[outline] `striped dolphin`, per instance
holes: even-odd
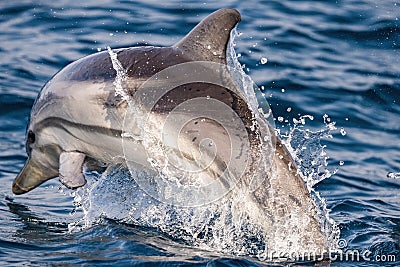
[[[123,144],[121,140],[124,132],[124,119],[128,106],[127,101],[116,95],[114,81],[116,73],[108,52],[104,51],[80,59],[68,65],[54,76],[42,89],[32,108],[26,136],[26,147],[28,158],[23,168],[14,181],[12,188],[13,194],[23,194],[35,188],[47,180],[58,177],[63,184],[70,188],[82,187],[86,182],[83,172],[84,162],[91,161],[99,165],[110,165],[125,161]],[[209,15],[181,40],[171,47],[138,47],[119,49],[115,53],[126,71],[125,85],[129,88],[129,94],[134,95],[136,90],[150,77],[168,67],[193,61],[212,62],[227,65],[227,49],[231,31],[241,19],[239,12],[233,9],[221,9]],[[271,156],[274,176],[266,177],[252,195],[264,211],[271,224],[286,224],[290,218],[298,218],[309,241],[310,247],[327,248],[327,241],[321,229],[315,205],[288,151],[276,136],[272,136],[277,145]],[[254,128],[252,113],[246,100],[239,92],[217,86],[194,83],[191,88],[181,87],[168,95],[162,105],[158,105],[153,111],[160,117],[168,115],[172,108],[167,106],[171,102],[181,102],[194,96],[217,98],[235,111],[241,119],[249,136],[250,156],[250,163],[259,156],[258,149],[260,145],[261,128]],[[147,156],[142,145],[136,148],[136,161],[146,164]],[[188,132],[185,145],[190,146],[191,141],[196,146],[202,145],[196,142],[197,136],[193,135],[194,126]],[[218,140],[220,133],[216,125],[210,124],[207,127]],[[255,172],[259,169],[249,166],[245,173]],[[220,163],[217,167],[210,167],[212,172],[222,167]],[[220,159],[224,160],[224,155],[218,155]],[[223,150],[217,153],[224,154]]]

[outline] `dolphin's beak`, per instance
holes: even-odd
[[[35,188],[44,182],[56,176],[52,171],[47,171],[42,168],[37,164],[29,157],[23,168],[16,178],[13,183],[12,190],[14,194],[18,195],[26,193]]]

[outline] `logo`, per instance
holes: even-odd
[[[264,182],[271,165],[274,149],[272,128],[264,118],[272,116],[268,104],[264,104],[264,110],[260,108],[254,91],[259,90],[250,79],[244,80],[243,73],[225,65],[211,62],[195,61],[170,66],[151,76],[129,80],[120,63],[113,64],[118,74],[114,84],[128,104],[123,124],[122,144],[127,165],[132,175],[141,188],[157,200],[174,205],[190,207],[202,205],[218,200],[237,186],[245,186],[250,190],[255,190]],[[253,93],[253,100],[243,91],[249,87]],[[138,173],[138,169],[145,170],[146,174]],[[113,61],[118,59],[114,56]]]

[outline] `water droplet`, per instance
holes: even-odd
[[[281,91],[283,94],[285,91],[285,89],[282,88]]]
[[[341,166],[345,165],[344,164],[344,161],[340,161],[339,164]]]
[[[97,49],[98,53],[99,52],[102,50],[99,46]]]
[[[263,57],[262,57],[260,61],[262,65],[263,63],[263,65],[266,64],[268,62],[267,58]]]
[[[281,122],[283,122],[284,118],[282,117],[278,117],[278,121]]]
[[[325,123],[329,122],[328,123],[332,120],[329,118],[329,115],[325,114],[324,113],[323,118]]]
[[[342,135],[343,136],[345,136],[347,134],[344,128],[342,128],[341,127],[340,132]]]
[[[288,107],[287,110],[287,112],[291,112],[292,108],[290,107]]]

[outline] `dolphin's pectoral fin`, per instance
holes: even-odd
[[[86,180],[83,174],[83,165],[86,155],[82,153],[74,151],[75,152],[61,152],[59,160],[59,175],[61,183],[62,183],[69,188],[74,189],[82,186],[86,184]]]

